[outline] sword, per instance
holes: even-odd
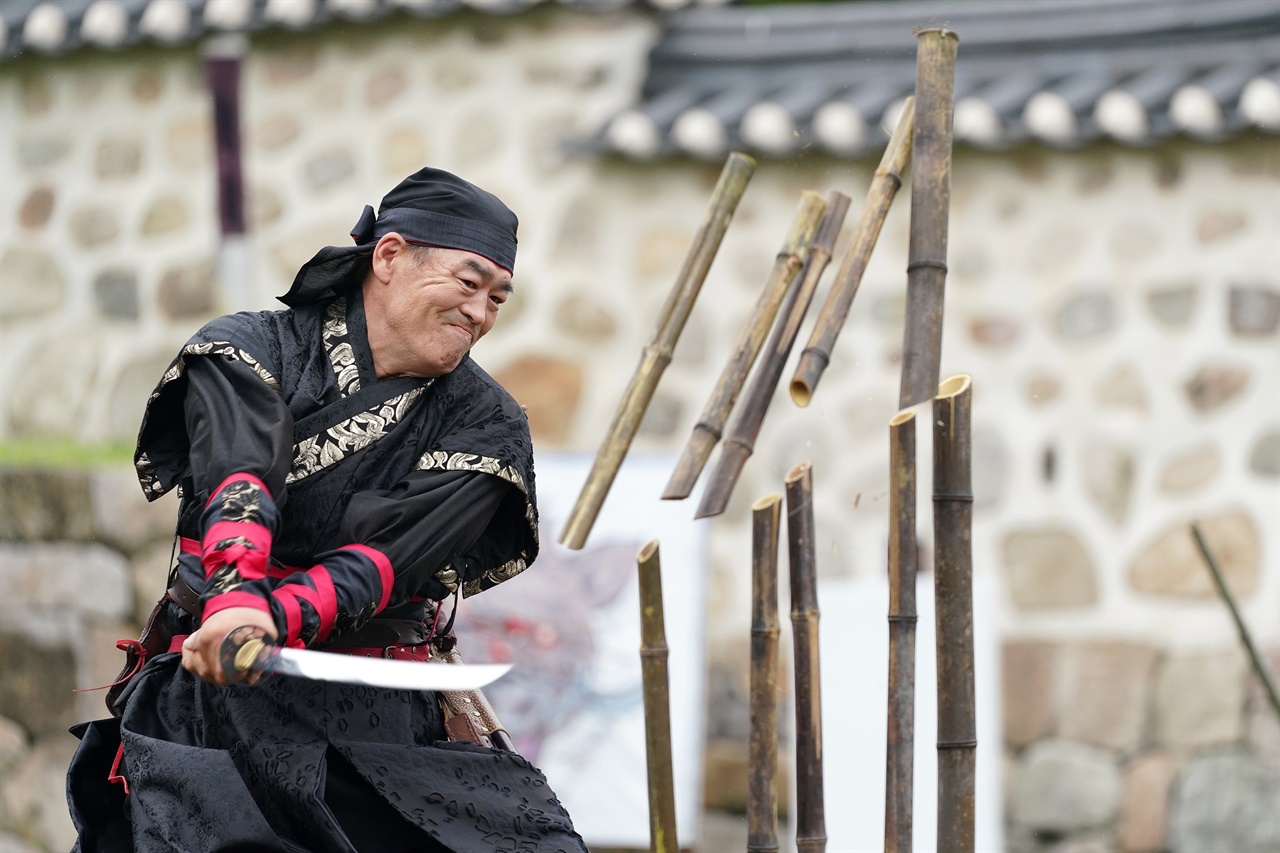
[[[512,669],[510,664],[490,664],[472,665],[378,659],[288,648],[271,643],[259,629],[244,626],[231,632],[224,640],[220,650],[220,661],[224,672],[232,678],[253,670],[320,680],[398,689],[433,691],[473,691],[492,682]]]

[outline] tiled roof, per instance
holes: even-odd
[[[730,149],[788,158],[812,149],[849,157],[881,149],[903,99],[913,91],[915,74],[915,27],[947,27],[959,34],[954,131],[957,142],[998,150],[1027,140],[1067,148],[1104,138],[1141,146],[1178,134],[1216,141],[1251,129],[1280,134],[1280,3],[1275,0],[987,0],[983,2],[877,2],[690,9],[672,14],[654,49],[640,103],[614,117],[594,141],[595,146],[640,159],[674,155],[719,159]]]
[[[0,0],[0,61],[22,54],[54,55],[81,48],[112,50],[147,42],[173,46],[208,35],[231,32],[249,32],[269,28],[301,30],[333,21],[367,22],[398,13],[422,17],[436,17],[466,9],[493,14],[511,14],[539,5],[549,4],[549,0]],[[610,10],[632,5],[635,0],[558,0],[562,5],[583,11]],[[681,7],[693,2],[722,2],[726,0],[649,0],[649,5],[660,9]]]

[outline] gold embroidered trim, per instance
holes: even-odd
[[[350,333],[345,319],[346,307],[346,298],[338,298],[328,306],[322,334],[323,343],[333,369],[341,395],[345,397],[358,392],[361,388],[359,373],[351,343],[347,339]]]
[[[402,420],[409,409],[433,383],[432,379],[366,411],[359,413],[319,434],[305,439],[294,446],[294,457],[290,473],[286,478],[286,484],[294,483],[333,465],[384,437],[386,433]]]

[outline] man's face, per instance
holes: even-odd
[[[426,377],[442,375],[455,369],[470,349],[495,323],[499,308],[512,292],[511,274],[484,257],[468,251],[445,248],[408,247],[391,262],[386,322],[388,332],[398,357],[398,373]]]

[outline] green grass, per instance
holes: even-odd
[[[87,445],[70,441],[43,441],[27,439],[15,441],[0,441],[0,466],[51,467],[68,467],[131,464],[134,448],[132,444]]]

